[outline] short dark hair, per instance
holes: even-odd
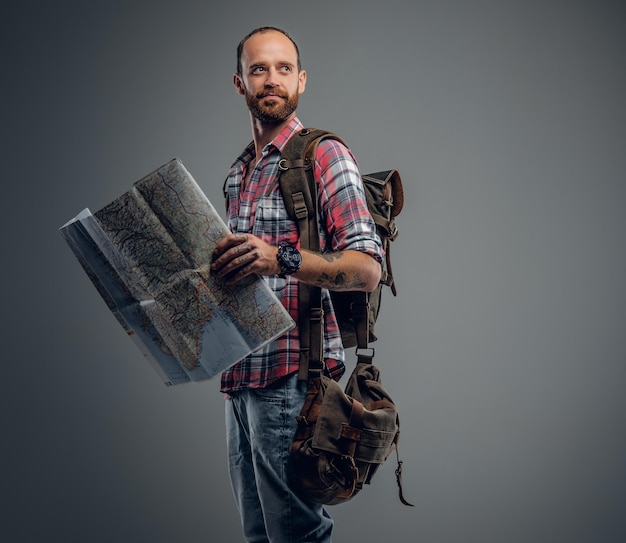
[[[271,26],[258,27],[252,31],[242,39],[237,48],[237,64],[236,66],[237,74],[242,75],[242,71],[241,58],[244,46],[248,39],[257,34],[269,31],[275,31],[280,33],[287,37],[291,41],[295,48],[297,55],[297,65],[298,71],[301,71],[301,65],[299,48],[294,40],[285,30]]]

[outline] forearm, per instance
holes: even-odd
[[[378,285],[381,277],[381,265],[369,255],[359,251],[351,250],[319,254],[303,249],[302,254],[302,264],[300,270],[295,275],[300,281],[331,290],[348,291],[356,290],[370,292]]]
[[[295,276],[303,282],[332,290],[357,290],[369,292],[375,289],[380,280],[382,270],[378,261],[368,254],[354,250],[325,253],[319,253],[303,250],[301,265]],[[278,247],[267,244],[259,238],[250,234],[230,234],[217,243],[211,268],[218,276],[224,278],[228,284],[234,283],[253,273],[261,275],[277,275],[281,273],[281,268],[277,259]]]

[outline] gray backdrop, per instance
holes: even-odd
[[[178,155],[214,202],[221,202],[221,186],[229,164],[251,137],[247,109],[232,87],[236,43],[253,27],[268,24],[286,27],[300,44],[309,79],[299,113],[305,124],[336,130],[350,143],[365,172],[397,167],[403,176],[407,203],[399,222],[401,233],[392,251],[400,296],[384,298],[376,355],[385,382],[400,406],[406,495],[417,507],[405,509],[396,498],[393,457],[357,500],[334,508],[337,542],[393,541],[433,543],[610,543],[626,538],[625,398],[626,368],[625,148],[626,28],[622,2],[604,0],[522,1],[251,2],[90,2],[1,0],[0,11],[2,50],[2,203],[2,496],[0,536],[4,542],[240,542],[241,538],[224,462],[223,400],[214,381],[166,389],[109,312],[60,236],[57,229],[86,206],[95,211],[128,189],[133,181]]]

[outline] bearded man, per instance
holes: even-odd
[[[253,273],[265,278],[294,320],[298,322],[298,281],[321,287],[324,313],[324,356],[327,372],[337,380],[344,372],[344,353],[340,334],[328,290],[372,290],[378,285],[381,274],[382,248],[367,206],[357,162],[349,149],[337,140],[323,140],[318,147],[314,163],[320,220],[320,252],[300,250],[298,226],[288,215],[276,179],[281,152],[287,141],[304,127],[296,115],[299,98],[305,91],[307,75],[301,66],[298,45],[285,31],[274,27],[263,27],[254,30],[241,41],[237,49],[237,69],[233,79],[235,90],[244,98],[250,113],[253,139],[231,166],[225,187],[227,192],[227,221],[232,233],[217,244],[212,267],[214,273],[233,284]],[[290,450],[298,415],[306,397],[307,382],[298,379],[299,331],[298,326],[222,373],[221,387],[226,399],[226,430],[230,478],[246,542],[331,542],[333,521],[324,507],[298,495],[289,484],[293,477]]]

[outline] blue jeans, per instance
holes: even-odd
[[[295,375],[282,380],[270,388],[237,391],[227,398],[225,413],[230,478],[246,541],[252,543],[285,543],[308,542],[330,543],[333,522],[323,506],[304,499],[295,494],[288,484],[291,474],[290,446],[296,427],[296,418],[305,400],[308,383],[299,381]]]

